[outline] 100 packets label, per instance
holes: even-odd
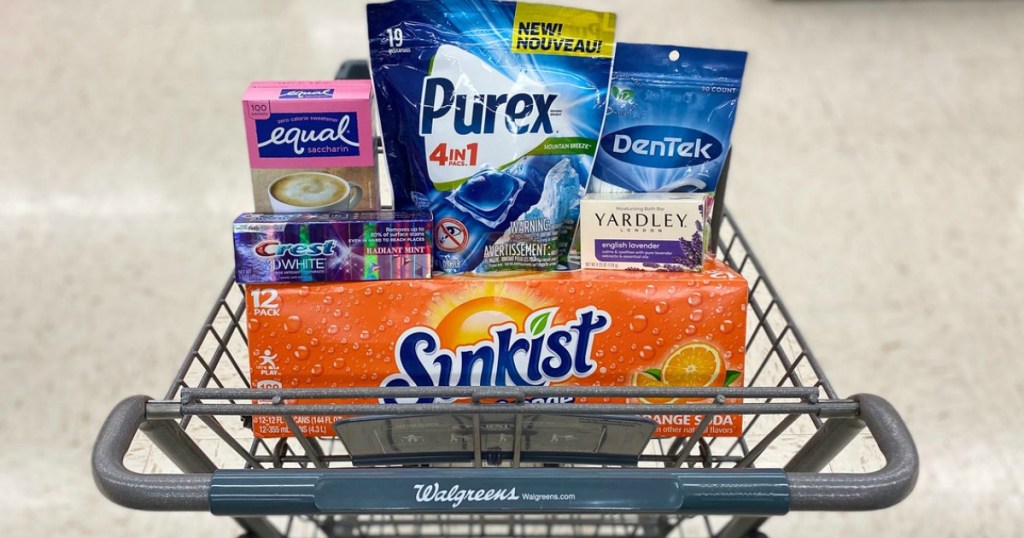
[[[614,41],[615,14],[555,6],[518,3],[513,23],[512,42],[513,53],[538,54],[549,54],[571,56],[612,58]]]

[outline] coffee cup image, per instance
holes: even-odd
[[[320,172],[299,172],[280,177],[269,185],[268,190],[272,211],[278,213],[347,211],[356,207],[362,197],[362,188],[334,175]]]

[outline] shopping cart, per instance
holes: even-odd
[[[895,505],[911,492],[917,478],[918,459],[911,435],[895,410],[884,399],[869,395],[840,398],[807,346],[732,218],[726,213],[720,230],[719,255],[747,278],[750,288],[746,387],[721,389],[601,387],[497,388],[249,389],[244,293],[232,280],[226,284],[165,396],[160,401],[137,395],[118,404],[102,427],[93,452],[94,475],[101,492],[119,505],[144,510],[187,510],[234,516],[248,536],[497,536],[551,534],[618,536],[752,536],[767,517],[794,510],[867,511]],[[304,400],[392,397],[470,397],[471,403],[401,405],[393,408],[402,415],[571,414],[630,415],[659,414],[704,415],[692,437],[651,440],[636,466],[527,464],[515,457],[496,466],[477,455],[472,464],[355,467],[339,441],[326,438],[255,439],[249,427],[253,415],[281,415],[294,433],[299,431],[295,417],[310,415],[380,415],[380,405],[310,404]],[[441,487],[482,488],[524,491],[558,491],[544,503],[508,501],[499,506],[425,506],[416,500],[415,485],[436,483]],[[858,474],[822,472],[852,440],[865,440],[861,432],[865,425],[886,463],[876,471]],[[515,405],[528,397],[713,397],[709,404],[571,404]],[[740,438],[705,438],[702,434],[716,415],[743,413],[745,428]],[[153,444],[136,443],[133,451],[151,472],[162,453],[182,474],[131,471],[123,463],[140,429]],[[742,398],[742,404],[725,403],[727,398]],[[496,397],[513,403],[486,403]]]
[[[730,214],[716,213],[713,239],[719,257],[747,278],[749,286],[745,387],[705,388],[570,387],[475,387],[307,389],[250,389],[244,290],[229,278],[162,400],[137,395],[118,403],[102,427],[93,450],[93,473],[99,489],[116,504],[142,510],[206,511],[235,518],[248,537],[437,536],[757,536],[766,518],[793,510],[846,511],[882,509],[902,501],[915,487],[919,463],[912,437],[897,412],[884,399],[867,394],[842,399],[823,372]],[[527,415],[701,416],[692,436],[650,440],[637,461],[622,465],[587,463],[540,463],[525,461],[518,434],[510,458],[487,458],[480,450],[482,416],[511,417],[518,430]],[[378,405],[322,404],[313,400],[383,398],[466,398],[468,403],[389,405],[387,412],[402,416],[470,416],[473,453],[469,463],[395,464],[357,462],[337,438],[305,438],[299,434],[300,416],[379,416],[385,409]],[[592,399],[656,397],[701,399],[710,403],[662,404],[618,404],[608,403],[523,405],[529,397]],[[253,415],[281,416],[295,437],[281,439],[255,439],[251,427]],[[716,417],[742,413],[744,428],[739,438],[704,437]],[[421,503],[424,487],[440,491],[475,491],[482,502]],[[365,75],[365,61],[344,63],[337,78]],[[864,470],[864,462],[877,462],[877,470]],[[843,450],[856,449],[852,458]]]

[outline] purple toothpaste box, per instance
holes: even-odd
[[[281,214],[244,213],[234,221],[234,239],[237,282],[245,284],[285,282],[329,282],[431,278],[432,215],[424,211],[369,211],[365,212],[302,213]]]

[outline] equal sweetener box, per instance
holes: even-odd
[[[373,210],[379,208],[372,100],[372,86],[369,80],[253,82],[244,94],[243,105],[256,211],[280,213]]]
[[[720,261],[709,259],[701,273],[618,271],[542,272],[500,277],[444,276],[429,280],[311,284],[248,285],[246,289],[252,387],[258,388],[402,387],[471,386],[690,386],[707,387],[743,385],[747,282]],[[660,436],[689,436],[699,422],[700,416],[654,415]],[[255,416],[253,427],[258,437],[278,437],[291,435],[281,417]],[[742,432],[739,414],[717,416],[706,433],[712,436],[737,436]],[[299,417],[303,432],[310,436],[332,436],[332,423],[340,417]],[[578,398],[575,404],[621,402],[625,399]],[[680,399],[629,399],[634,403],[680,403]],[[344,401],[398,405],[405,402],[383,400]]]
[[[337,282],[365,280],[422,279],[431,276],[432,216],[428,211],[377,211],[370,212],[304,213],[286,214],[244,213],[235,220],[233,228],[237,283],[298,282]]]

